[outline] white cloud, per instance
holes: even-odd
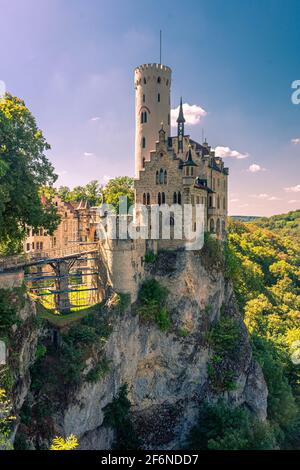
[[[289,204],[300,203],[300,200],[298,200],[292,199],[294,200],[289,200],[288,202]]]
[[[280,198],[275,196],[272,196],[267,199],[270,201],[277,201],[282,200]]]
[[[252,173],[256,173],[261,171],[265,171],[266,169],[257,164],[253,164],[249,166],[248,171]]]
[[[291,138],[291,143],[295,145],[296,145],[300,144],[300,138],[293,138],[292,140]]]
[[[261,193],[259,194],[255,194],[251,195],[251,197],[261,199],[265,199],[269,198],[269,195],[265,193]]]
[[[88,152],[84,152],[83,156],[84,155],[86,157],[90,157],[94,156],[94,153]]]
[[[93,117],[89,120],[93,122],[96,121],[100,120],[100,117],[96,116],[94,117]]]
[[[229,201],[232,203],[234,203],[239,201],[239,199],[235,198],[234,198]]]
[[[230,157],[238,159],[244,159],[248,157],[250,155],[247,153],[242,153],[236,150],[233,150],[228,147],[221,146],[217,146],[214,150],[215,150],[216,157],[217,156],[224,158],[225,157]]]
[[[184,103],[183,106],[183,111],[186,125],[195,125],[199,123],[201,119],[207,115],[207,113],[202,107],[195,105],[189,105],[188,103]],[[171,124],[172,128],[177,126],[177,122],[176,121],[178,117],[180,107],[178,106],[177,108],[173,109],[171,109]]]
[[[300,192],[300,184],[298,184],[298,185],[290,187],[288,187],[284,188],[286,192]]]

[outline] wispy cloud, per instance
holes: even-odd
[[[184,103],[183,106],[183,110],[185,121],[187,125],[194,125],[198,124],[201,120],[201,119],[207,115],[207,111],[206,111],[201,107],[197,105],[189,105],[188,103]],[[172,128],[177,126],[177,122],[176,121],[178,117],[179,110],[179,106],[176,108],[171,110],[171,124]]]
[[[215,155],[223,158],[230,157],[238,159],[244,159],[248,157],[250,155],[247,153],[242,153],[236,150],[232,150],[231,148],[223,146],[218,146],[214,149],[215,151]]]
[[[238,198],[234,198],[229,201],[232,203],[234,203],[239,201],[239,199]]]
[[[300,184],[293,186],[284,188],[286,192],[292,192],[296,193],[300,192]]]
[[[94,153],[90,152],[84,152],[84,154],[82,154],[86,157],[91,157],[95,155]]]
[[[251,197],[258,199],[260,199],[272,201],[276,201],[280,200],[280,198],[276,196],[270,196],[269,194],[265,193],[261,193],[259,194],[252,194]]]
[[[291,138],[291,143],[295,145],[299,145],[300,143],[300,138],[293,138],[292,140]]]
[[[249,166],[248,171],[252,173],[258,173],[256,172],[266,171],[266,169],[262,167],[258,164],[253,164]]]
[[[300,203],[300,200],[292,199],[293,200],[289,200],[288,203],[291,204]]]
[[[95,116],[95,117],[90,118],[90,121],[95,122],[95,121],[99,121],[100,119],[100,117],[99,116]]]

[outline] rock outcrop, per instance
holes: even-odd
[[[104,347],[106,357],[111,361],[109,373],[94,383],[82,381],[65,405],[62,411],[51,416],[57,433],[68,435],[72,433],[78,437],[81,449],[108,449],[112,447],[115,436],[114,430],[103,425],[104,407],[113,401],[123,383],[128,383],[128,396],[132,404],[131,420],[143,448],[169,449],[185,447],[187,435],[197,420],[199,405],[205,401],[216,401],[221,397],[236,406],[246,406],[261,420],[267,419],[267,387],[260,367],[252,357],[252,351],[247,332],[237,308],[231,283],[225,279],[223,271],[212,266],[208,269],[200,255],[192,252],[160,253],[155,263],[147,268],[147,276],[155,279],[169,290],[167,306],[173,324],[168,332],[162,332],[156,324],[143,321],[136,312],[135,304],[128,307],[123,315],[115,315],[112,320],[113,328]],[[217,324],[222,314],[235,320],[239,326],[239,352],[234,363],[235,388],[216,392],[206,370],[213,352],[206,337],[213,325]],[[32,362],[35,339],[29,335],[27,339],[29,345],[21,347],[20,378],[22,385],[18,386],[19,395],[15,397],[18,409],[29,389],[26,367]],[[34,332],[35,338],[41,333]]]

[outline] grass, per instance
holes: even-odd
[[[57,313],[52,310],[47,309],[42,303],[38,302],[36,304],[37,311],[38,317],[48,321],[55,326],[62,327],[68,326],[72,323],[80,320],[86,316],[91,313],[95,313],[98,311],[100,304],[97,304],[78,311],[72,312],[64,315]]]

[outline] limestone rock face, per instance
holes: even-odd
[[[237,406],[245,405],[262,420],[266,419],[267,401],[267,388],[260,366],[254,361],[247,333],[237,308],[231,285],[224,280],[224,275],[219,271],[212,269],[209,273],[204,267],[199,256],[188,252],[161,254],[156,263],[148,272],[149,277],[154,277],[169,290],[168,307],[172,321],[172,329],[167,333],[162,333],[155,324],[144,323],[129,309],[124,316],[114,320],[114,329],[108,340],[106,347],[106,356],[112,361],[111,372],[102,380],[93,385],[85,383],[76,393],[76,403],[68,405],[60,425],[66,434],[75,433],[80,439],[82,449],[110,449],[115,434],[103,426],[103,408],[110,403],[122,384],[127,383],[132,407],[133,423],[144,448],[172,449],[184,446],[187,435],[197,419],[199,404],[205,400],[216,401],[220,396]],[[225,392],[221,395],[214,392],[211,387],[207,375],[207,363],[212,353],[209,348],[205,339],[205,334],[213,323],[217,322],[222,309],[239,322],[241,335],[240,344],[240,353],[234,367],[237,387],[234,391]],[[187,332],[184,336],[178,333],[183,329]]]

